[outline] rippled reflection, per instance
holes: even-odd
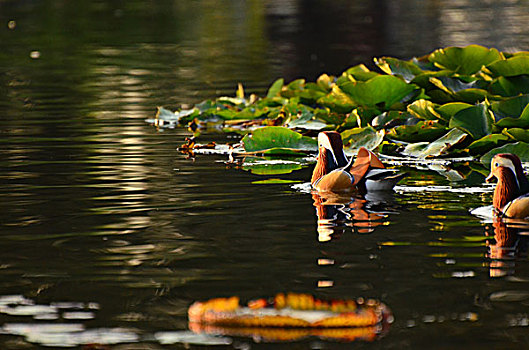
[[[331,193],[318,193],[314,192],[312,195],[314,208],[316,207],[318,240],[322,242],[338,239],[348,230],[362,234],[370,233],[374,231],[377,226],[389,224],[388,217],[391,212],[396,213],[390,208],[393,201],[393,194],[389,192],[370,193],[364,197],[360,195],[342,195]]]
[[[494,217],[492,222],[493,236],[494,240],[489,245],[488,256],[490,260],[489,270],[491,277],[502,277],[516,274],[516,261],[522,256],[526,256],[527,249],[529,242],[527,235],[529,231],[529,222],[518,220],[515,222]]]

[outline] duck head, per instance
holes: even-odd
[[[523,168],[519,157],[513,154],[502,153],[494,156],[491,163],[491,172],[486,179],[487,182],[491,182],[495,177],[498,181],[493,196],[493,204],[494,208],[501,211],[505,205],[527,191],[528,181],[523,172]]]
[[[346,166],[348,161],[343,149],[343,142],[340,133],[334,131],[320,132],[318,138],[318,151],[317,162],[312,174],[311,183],[314,184],[318,179],[336,169]]]

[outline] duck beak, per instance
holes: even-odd
[[[487,183],[490,182],[496,177],[492,171],[485,179],[485,180]]]

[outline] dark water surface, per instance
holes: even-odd
[[[439,46],[479,43],[505,50],[527,50],[529,42],[529,3],[521,1],[158,1],[0,1],[0,287],[0,348],[11,349],[107,344],[110,349],[185,348],[187,343],[229,342],[218,347],[245,349],[370,348],[525,348],[529,342],[529,270],[524,236],[504,234],[492,227],[467,213],[469,209],[491,202],[490,187],[483,185],[483,175],[462,164],[459,173],[442,168],[404,167],[411,175],[381,205],[376,201],[333,207],[341,220],[318,224],[314,201],[303,185],[310,177],[311,165],[281,178],[301,181],[301,185],[253,183],[267,178],[225,164],[226,155],[198,155],[193,161],[176,150],[190,132],[182,129],[157,130],[145,122],[160,104],[172,109],[219,95],[232,95],[239,81],[251,92],[263,93],[276,77],[313,79],[323,72],[336,74],[357,63],[370,63],[373,56],[390,55],[404,58],[425,54]],[[396,319],[386,334],[373,342],[342,343],[311,338],[292,343],[259,343],[247,338],[192,338],[187,330],[187,307],[195,300],[237,295],[243,299],[270,296],[283,290],[334,298],[374,297],[389,305]],[[213,133],[201,136],[201,141],[233,142],[233,136]],[[370,222],[363,217],[367,212],[383,213]]]

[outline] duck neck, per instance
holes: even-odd
[[[499,171],[498,182],[495,189],[493,197],[493,207],[501,211],[506,204],[518,197],[519,193],[519,189],[516,180],[515,176],[511,170],[507,168],[502,167]]]
[[[324,150],[320,150],[317,157],[317,161],[314,169],[313,172],[311,180],[311,184],[313,184],[319,179],[328,173],[327,166],[326,167],[327,161],[327,154]]]

